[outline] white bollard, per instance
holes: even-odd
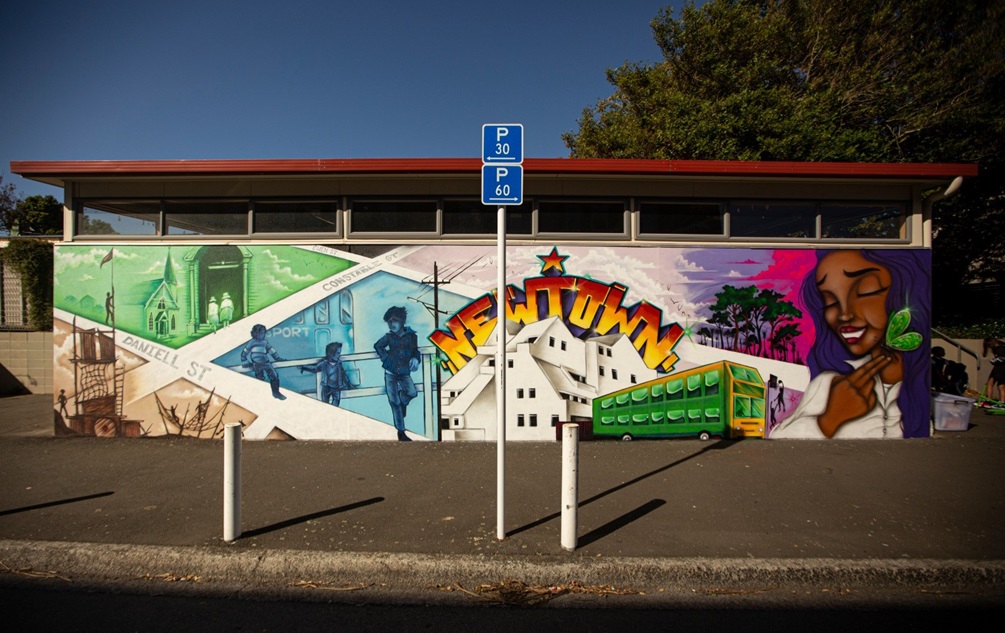
[[[223,502],[224,520],[223,537],[226,542],[231,543],[241,535],[241,486],[240,482],[242,425],[238,423],[229,423],[225,425],[224,442],[224,479]]]
[[[578,435],[579,428],[577,424],[563,425],[563,436],[562,451],[563,455],[562,474],[561,544],[562,548],[570,552],[575,550],[577,545],[578,483]]]

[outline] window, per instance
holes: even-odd
[[[561,351],[566,351],[567,349],[567,342],[565,341],[561,341],[560,343],[560,347]]]
[[[507,367],[511,369],[514,367],[514,362],[512,359],[508,359],[507,362]]]
[[[811,204],[773,203],[751,203],[737,204],[730,204],[730,237],[737,237],[812,238],[816,236],[816,206]]]
[[[254,233],[339,233],[339,204],[335,201],[258,201],[253,204]]]
[[[723,205],[716,203],[701,203],[646,201],[639,203],[639,235],[697,235],[724,236]]]
[[[153,236],[159,234],[161,207],[160,199],[148,201],[116,201],[112,202],[98,201],[82,203],[77,208],[75,220],[76,224],[75,235],[114,235]]]
[[[426,233],[435,234],[437,230],[437,211],[437,200],[362,200],[352,200],[350,214],[351,233]]]
[[[625,201],[589,201],[547,200],[538,202],[538,233],[591,234],[626,235],[626,208]]]
[[[559,420],[559,415],[556,414],[551,416],[551,427],[557,427]]]
[[[518,389],[517,390],[517,398],[519,399],[523,399],[524,397],[524,389],[520,388]]]
[[[517,419],[517,426],[520,427],[524,427],[525,425],[525,418],[524,414],[518,414]]]
[[[637,376],[634,374],[630,374],[630,381],[632,384],[636,384],[637,382]]]
[[[498,232],[498,207],[483,205],[480,200],[470,200],[444,200],[442,212],[442,231],[444,235],[492,235]],[[532,220],[533,212],[532,203],[528,201],[518,206],[506,206],[506,235],[531,235],[533,228]]]
[[[612,357],[612,351],[609,347],[605,350],[607,358],[608,357]]]
[[[532,427],[537,427],[537,415],[535,414],[530,414],[529,417],[529,426]]]
[[[529,398],[532,399],[536,398],[536,388],[529,388],[528,393]]]
[[[821,237],[825,239],[900,239],[905,238],[906,215],[903,207],[899,205],[838,205],[822,204],[820,208],[821,224]]]
[[[687,394],[689,398],[701,396],[701,376],[698,374],[687,376]]]
[[[556,341],[554,337],[549,337],[549,347],[555,347],[555,343]],[[505,306],[505,302],[503,302],[504,304]]]
[[[707,396],[719,394],[719,373],[715,370],[704,373],[705,391],[705,395]]]
[[[612,379],[618,380],[618,373],[617,369],[612,369],[611,374]]]
[[[605,367],[603,366],[599,366],[599,376],[605,376]]]
[[[167,235],[244,235],[248,234],[249,218],[249,201],[203,200],[165,200],[164,205],[164,216]]]

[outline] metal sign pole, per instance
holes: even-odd
[[[496,326],[497,340],[496,392],[497,396],[497,540],[504,540],[506,536],[505,525],[505,460],[506,412],[506,290],[506,206],[499,205],[497,213],[497,320]]]

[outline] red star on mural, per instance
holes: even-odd
[[[542,263],[541,275],[547,275],[549,270],[554,270],[551,276],[564,275],[564,262],[569,256],[558,255],[557,247],[554,247],[549,255],[545,256],[538,255],[537,257]]]

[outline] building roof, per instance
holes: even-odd
[[[377,175],[395,176],[448,174],[480,176],[481,162],[479,158],[365,158],[360,159],[121,160],[49,161],[10,161],[10,172],[29,179],[58,186],[73,180],[96,178],[205,177],[209,176],[247,178],[260,176]],[[908,180],[935,183],[959,177],[976,177],[979,167],[975,164],[935,163],[880,163],[623,159],[528,158],[523,163],[526,176],[566,175],[617,175],[769,178],[835,178]]]

